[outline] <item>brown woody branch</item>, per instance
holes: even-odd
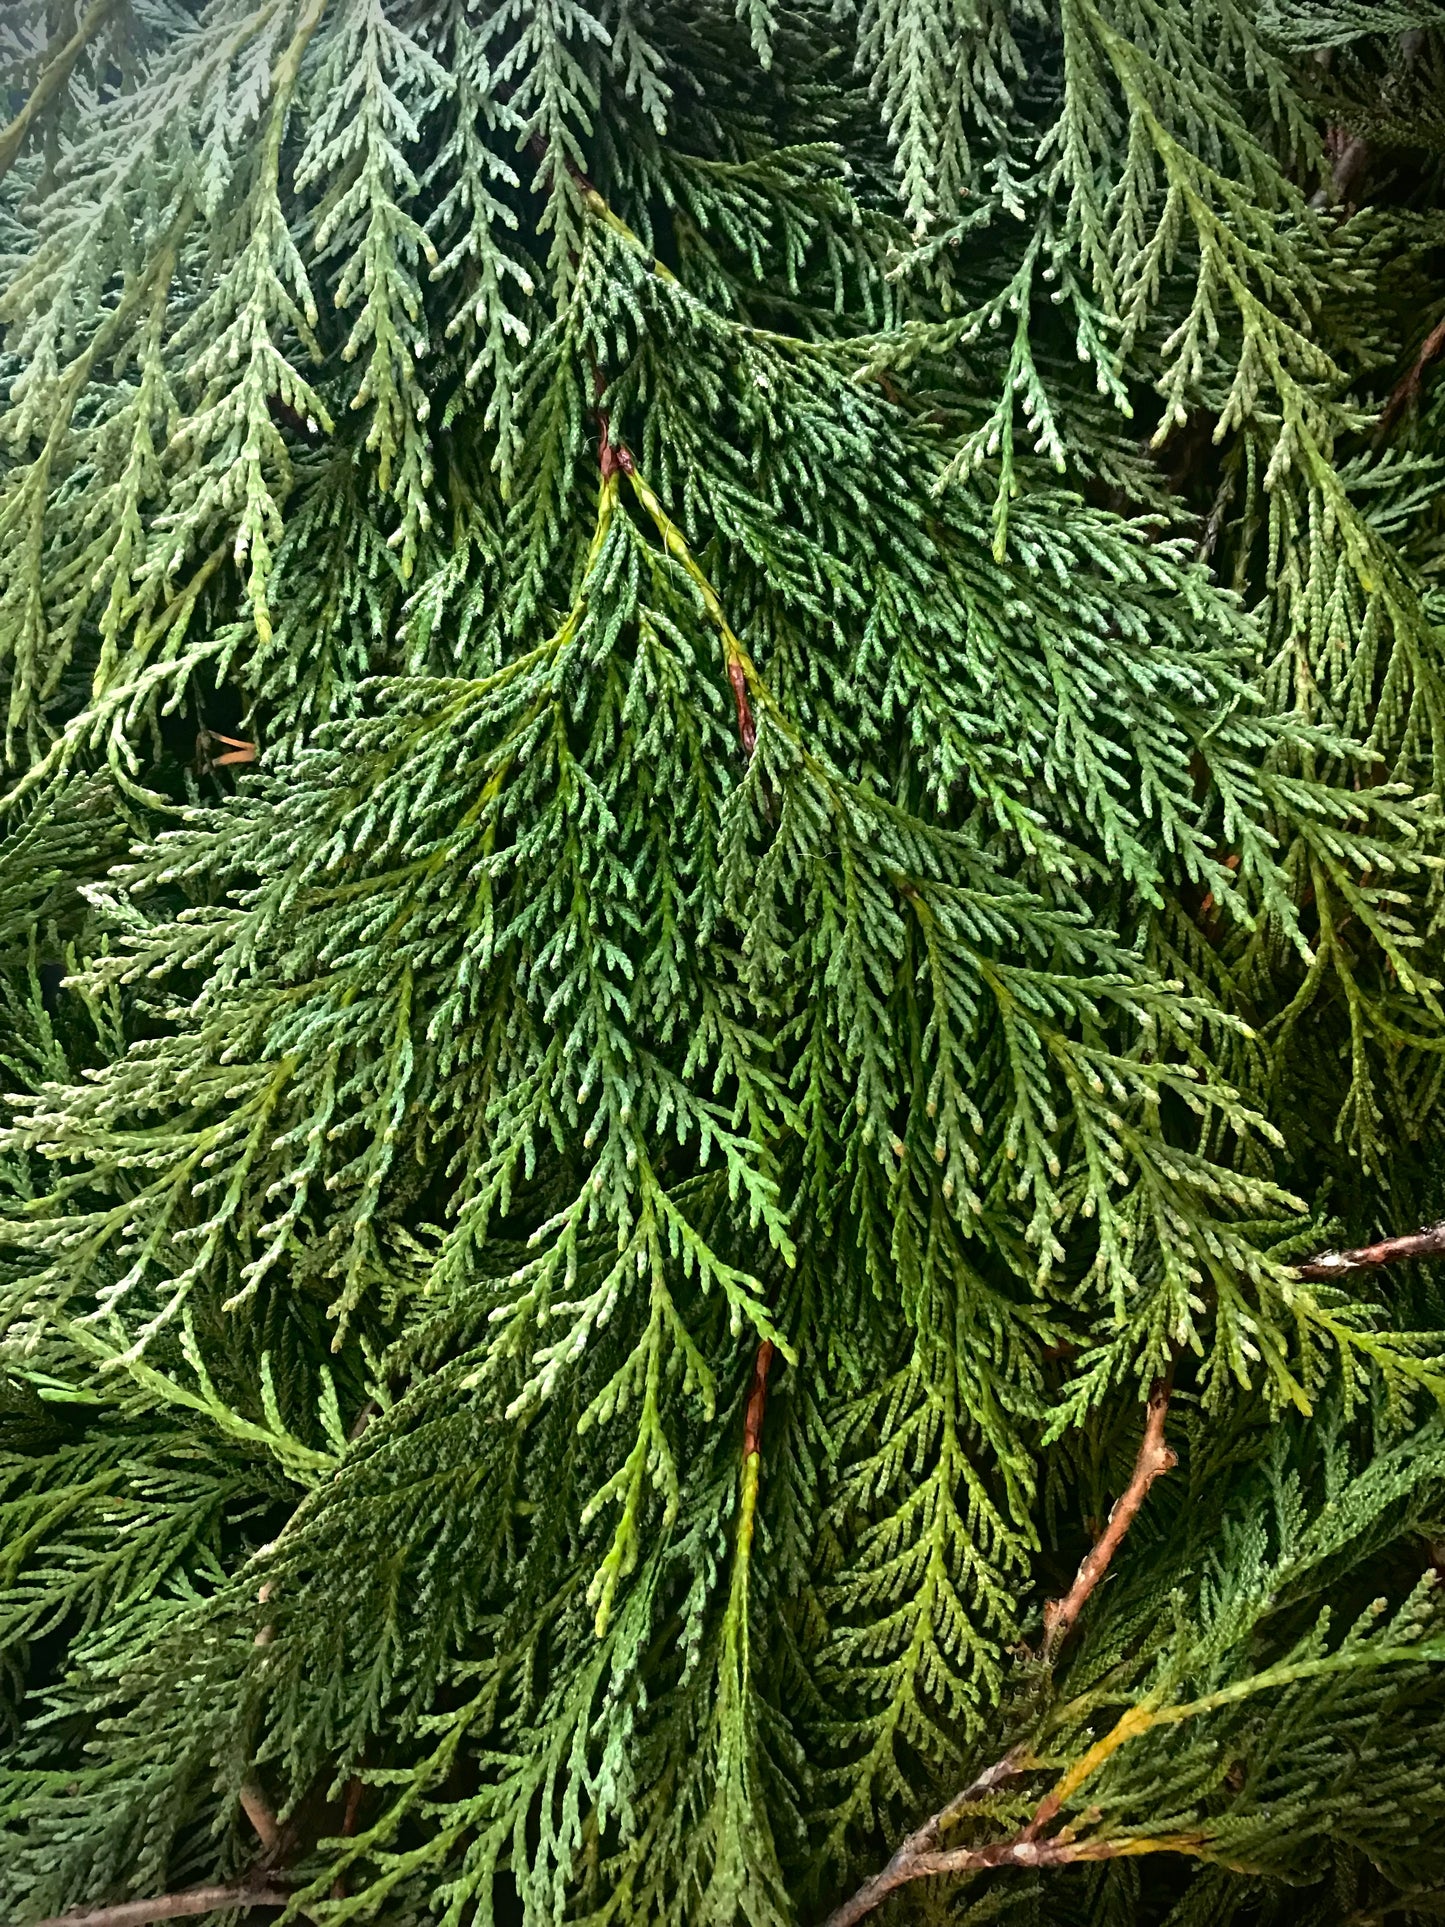
[[[348,1783],[341,1829],[341,1838],[355,1837],[365,1785],[359,1777],[353,1776]],[[339,1875],[333,1883],[331,1892],[334,1899],[345,1899],[348,1893],[348,1883],[344,1875]]]
[[[1426,370],[1445,347],[1445,317],[1442,318],[1425,338],[1412,365],[1394,389],[1380,416],[1377,432],[1377,440],[1386,435],[1407,406],[1418,398]]]
[[[1293,1268],[1297,1277],[1307,1282],[1328,1282],[1351,1270],[1370,1269],[1408,1260],[1425,1260],[1445,1257],[1445,1220],[1412,1233],[1387,1238],[1370,1245],[1339,1251],[1326,1251]]]
[[[87,1910],[72,1911],[37,1922],[34,1927],[148,1927],[148,1923],[236,1908],[285,1908],[291,1895],[278,1890],[237,1885],[202,1886],[146,1900],[133,1901]]]
[[[1330,187],[1318,189],[1311,197],[1310,204],[1313,209],[1322,210],[1332,205],[1338,207],[1348,204],[1353,190],[1371,159],[1370,143],[1362,135],[1350,135],[1343,129],[1337,127],[1329,129],[1328,146],[1334,155]]]
[[[824,1927],[855,1927],[893,1891],[918,1879],[1016,1867],[1036,1869],[1159,1851],[1187,1851],[1192,1843],[1182,1835],[1152,1838],[1074,1840],[1066,1828],[1050,1838],[1039,1837],[1058,1815],[1072,1783],[1068,1775],[1040,1801],[1030,1821],[1009,1839],[977,1847],[943,1848],[942,1835],[993,1790],[1034,1765],[1026,1748],[1018,1745],[973,1780],[902,1842],[886,1865],[829,1915]],[[1128,1486],[1113,1507],[1103,1533],[1081,1566],[1068,1595],[1045,1606],[1045,1658],[1052,1658],[1067,1637],[1138,1514],[1154,1480],[1178,1462],[1164,1435],[1172,1387],[1172,1369],[1151,1388],[1144,1432]]]
[[[915,1879],[992,1871],[1012,1867],[1035,1870],[1164,1852],[1187,1852],[1198,1849],[1198,1837],[1186,1835],[1146,1837],[1071,1839],[1062,1834],[1045,1842],[1030,1839],[1026,1830],[1009,1840],[982,1847],[923,1852],[864,1904],[864,1895],[885,1876],[879,1875],[829,1916],[824,1927],[853,1927],[892,1890]]]
[[[853,1927],[899,1887],[938,1869],[935,1864],[940,1856],[940,1839],[946,1828],[962,1816],[969,1807],[1022,1770],[1024,1755],[1016,1748],[979,1775],[902,1842],[885,1867],[869,1879],[828,1917],[824,1927]]]
[[[1116,1552],[1138,1514],[1155,1479],[1175,1467],[1178,1458],[1164,1437],[1172,1386],[1172,1371],[1154,1384],[1148,1400],[1145,1428],[1129,1483],[1111,1510],[1103,1532],[1080,1566],[1069,1592],[1062,1599],[1048,1602],[1044,1610],[1045,1654],[1051,1657],[1067,1639],[1086,1602],[1104,1576]]]

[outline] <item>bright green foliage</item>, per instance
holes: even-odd
[[[245,1877],[276,1814],[266,1879],[295,1893],[286,1920],[769,1927],[816,1918],[976,1770],[1017,1745],[1028,1766],[962,1818],[953,1845],[1007,1840],[1057,1782],[1081,1862],[910,1890],[898,1913],[1043,1922],[1422,1919],[1445,1907],[1444,1304],[1428,1277],[1310,1285],[1294,1266],[1336,1234],[1411,1229],[1442,1210],[1441,792],[1445,790],[1445,401],[1436,380],[1445,35],[1435,10],[1328,0],[1274,12],[1229,0],[503,0],[10,0],[0,29],[0,624],[7,775],[0,813],[0,1710],[0,1913],[7,1922]],[[1071,1642],[1044,1659],[1039,1627],[1129,1473],[1145,1388],[1171,1368],[1177,1472],[1158,1484]]]

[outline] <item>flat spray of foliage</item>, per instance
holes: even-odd
[[[1429,1266],[1301,1266],[1325,1244],[1411,1230],[1444,1210],[1445,379],[1445,35],[1434,7],[1338,0],[358,0],[7,0],[0,8],[0,1065],[0,1917],[506,1927],[782,1927],[820,1921],[946,1805],[892,1918],[962,1923],[1334,1923],[1437,1919],[1445,1900],[1445,1305]],[[1150,1466],[1065,1608],[1055,1606],[1135,1465],[1151,1385]]]

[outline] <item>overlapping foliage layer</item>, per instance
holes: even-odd
[[[1310,1285],[1292,1267],[1337,1229],[1407,1228],[1442,1209],[1443,413],[1437,383],[1445,38],[1428,8],[1155,0],[11,0],[0,26],[10,124],[0,135],[0,650],[8,782],[0,826],[5,1235],[0,1270],[0,1914],[13,1921],[267,1872],[309,1921],[772,1924],[813,1919],[978,1766],[1021,1744],[1034,1766],[966,1819],[964,1838],[1003,1837],[1131,1711],[1126,1734],[1066,1794],[1079,1866],[984,1876],[899,1903],[970,1921],[1424,1919],[1445,1889],[1445,1621],[1432,1579],[1445,1517],[1445,1307],[1428,1277]],[[1069,1646],[1042,1659],[1038,1626],[1128,1472],[1145,1388],[1172,1369],[1179,1454]]]

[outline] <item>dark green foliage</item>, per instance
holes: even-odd
[[[294,1920],[760,1927],[815,1918],[978,1768],[1018,1745],[1029,1765],[962,1820],[955,1845],[1008,1839],[1055,1783],[1084,1864],[912,1889],[895,1907],[966,1921],[1425,1920],[1445,1908],[1444,1303],[1430,1277],[1310,1285],[1294,1267],[1333,1235],[1411,1229],[1442,1210],[1443,403],[1436,382],[1445,37],[1433,9],[1322,2],[1276,13],[1227,0],[741,0],[507,0],[15,0],[0,25],[8,133],[0,133],[0,640],[8,778],[0,819],[0,1194],[0,1912],[7,1921],[245,1877],[274,1810]],[[1147,1386],[1172,1368],[1178,1471],[1158,1485],[1069,1645],[1041,1658],[1040,1623],[1129,1474]]]

